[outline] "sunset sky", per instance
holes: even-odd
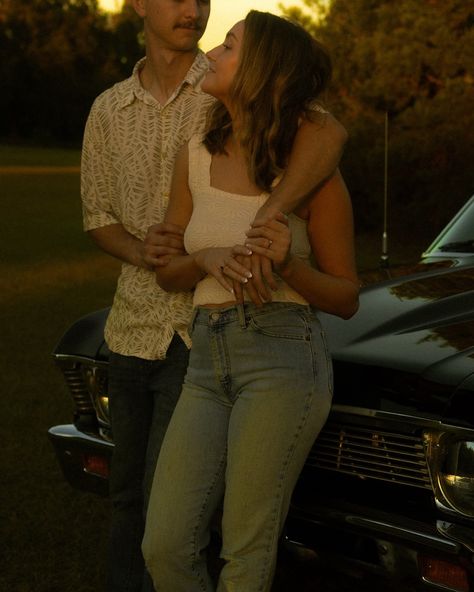
[[[225,34],[236,21],[243,19],[249,10],[254,9],[271,12],[275,14],[280,14],[278,7],[280,0],[213,0],[212,5],[211,14],[206,32],[203,37],[200,44],[202,48],[206,51],[223,41]],[[120,8],[122,4],[122,0],[99,0],[99,2],[104,9],[111,10],[116,10]],[[286,6],[303,6],[302,0],[283,0],[282,3]]]

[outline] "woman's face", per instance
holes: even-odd
[[[207,53],[209,61],[209,69],[202,83],[202,90],[207,93],[219,99],[225,104],[239,63],[240,53],[245,26],[244,21],[240,21],[233,26],[227,34],[223,43]]]

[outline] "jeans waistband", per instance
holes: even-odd
[[[251,318],[272,312],[280,310],[296,309],[301,310],[309,310],[309,306],[288,302],[273,302],[258,306],[252,303],[237,304],[223,308],[219,308],[197,307],[193,312],[191,326],[197,325],[204,325],[211,326],[228,324],[238,322],[242,328],[246,328]]]

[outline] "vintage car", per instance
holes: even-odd
[[[285,544],[304,553],[314,553],[326,563],[383,576],[411,589],[433,589],[466,592],[474,589],[474,195],[423,254],[419,263],[410,267],[381,269],[366,275],[359,312],[348,322],[322,314],[334,363],[335,393],[329,420],[312,448],[295,491],[285,529]],[[64,335],[53,353],[75,403],[74,423],[52,427],[48,432],[65,475],[74,487],[105,494],[113,446],[107,412],[107,370],[108,350],[102,335],[108,310],[99,311],[78,320]]]

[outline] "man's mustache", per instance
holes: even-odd
[[[179,23],[174,27],[177,28],[183,28],[200,31],[202,28],[201,24],[199,20],[195,21],[188,21],[180,23]]]

